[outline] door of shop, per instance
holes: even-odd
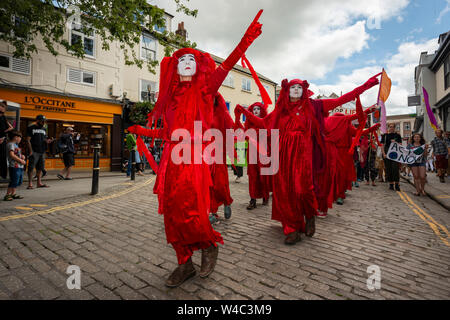
[[[111,160],[111,171],[121,171],[122,161],[123,156],[122,155],[122,147],[123,143],[122,132],[122,122],[121,115],[115,114],[113,120],[112,133],[112,137]]]

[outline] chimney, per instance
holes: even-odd
[[[182,22],[178,24],[178,28],[175,33],[180,36],[186,41],[187,39],[187,32],[184,28],[184,22]]]

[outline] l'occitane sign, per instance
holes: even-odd
[[[16,102],[21,105],[21,117],[26,118],[34,118],[40,114],[44,115],[50,120],[73,121],[104,124],[113,124],[114,114],[122,114],[122,108],[120,104],[111,103],[79,98],[66,97],[56,94],[49,94],[31,93],[27,91],[18,90],[6,88],[0,88],[0,99]]]

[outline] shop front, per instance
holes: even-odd
[[[100,143],[100,170],[109,170],[120,169],[121,157],[121,119],[122,107],[119,102],[69,95],[61,95],[39,90],[21,90],[1,87],[0,92],[0,99],[11,101],[20,105],[20,118],[19,129],[26,137],[26,128],[35,121],[37,115],[42,114],[47,118],[47,129],[48,137],[54,139],[48,146],[46,164],[46,170],[59,169],[64,167],[61,155],[57,153],[57,141],[67,126],[71,126],[81,137],[79,142],[76,146],[75,165],[74,170],[87,170],[93,168],[93,146]]]

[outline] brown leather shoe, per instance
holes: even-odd
[[[288,235],[285,240],[285,244],[290,245],[292,245],[300,241],[301,241],[301,236],[299,232],[297,231],[296,231],[289,234]]]
[[[306,236],[311,237],[315,234],[315,216],[314,216],[310,219],[306,219],[305,234]]]
[[[215,267],[217,260],[219,248],[220,247],[212,245],[208,248],[202,250],[201,267],[200,276],[201,278],[205,278],[209,276],[213,271]]]
[[[177,287],[183,283],[188,279],[192,277],[196,274],[196,271],[192,262],[192,261],[191,257],[185,264],[181,265],[178,266],[169,277],[166,281],[166,286],[172,288]]]

